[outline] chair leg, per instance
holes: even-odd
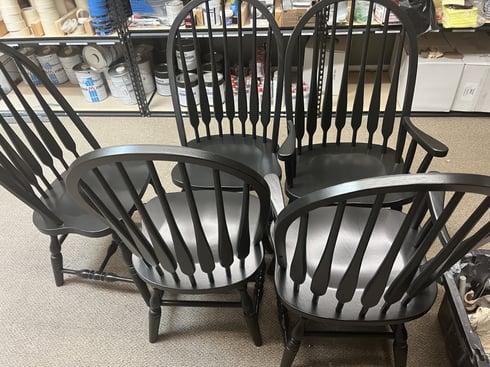
[[[407,331],[404,324],[399,325],[392,325],[391,327],[394,333],[393,351],[394,353],[395,367],[406,367],[407,363],[408,346],[407,341]]]
[[[276,297],[277,306],[278,312],[279,323],[281,328],[283,338],[283,342],[286,347],[289,338],[288,331],[289,325],[289,321],[288,314],[287,310],[282,303],[279,297]]]
[[[244,288],[240,289],[241,299],[241,303],[244,315],[248,329],[256,346],[262,346],[262,339],[258,322],[258,315],[255,311],[255,307],[254,306],[251,298],[248,293],[245,284]]]
[[[131,277],[135,285],[139,291],[147,305],[150,306],[150,299],[151,295],[145,282],[141,280],[136,271],[132,262],[132,254],[130,250],[120,241],[118,241],[121,252],[124,260],[128,268]]]
[[[63,257],[61,253],[61,242],[58,236],[54,235],[50,237],[50,241],[51,263],[53,272],[56,286],[60,286],[64,284],[63,269]]]
[[[161,302],[163,291],[159,289],[154,289],[149,302],[150,305],[149,310],[149,339],[150,343],[155,343],[158,337],[161,317]]]
[[[288,367],[292,366],[292,364],[299,349],[302,339],[304,335],[304,320],[301,316],[291,332],[291,335],[285,348],[282,358],[280,366],[283,367]]]
[[[256,314],[259,314],[260,304],[263,297],[264,291],[263,292],[264,287],[265,275],[265,262],[264,260],[255,279],[254,298],[254,309]]]

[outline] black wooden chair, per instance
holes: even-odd
[[[490,234],[489,210],[490,202],[490,177],[467,174],[424,173],[408,175],[404,174],[365,179],[337,185],[314,192],[292,202],[278,215],[274,237],[276,256],[275,282],[281,321],[286,343],[281,366],[291,366],[303,339],[313,327],[316,331],[315,336],[346,336],[345,328],[358,336],[394,338],[394,360],[397,367],[406,365],[408,348],[405,324],[424,315],[434,304],[437,292],[436,280],[455,263]],[[382,206],[388,194],[412,192],[415,198],[406,213]],[[430,192],[446,192],[446,200],[442,209],[431,210],[439,204],[430,203]],[[374,203],[372,207],[350,206],[347,202],[368,195]],[[447,224],[452,228],[443,235],[447,240],[444,247],[434,243]],[[291,331],[288,326],[290,315],[297,319]],[[438,212],[436,218],[429,215]]]
[[[285,91],[285,100],[289,136],[280,149],[279,158],[285,162],[286,192],[290,199],[301,197],[310,192],[339,183],[369,177],[412,172],[424,173],[434,157],[444,157],[447,153],[446,146],[417,128],[411,121],[411,106],[416,75],[418,54],[416,34],[412,23],[405,11],[389,0],[376,0],[365,2],[370,6],[366,10],[367,20],[364,25],[355,20],[353,16],[346,21],[347,5],[345,0],[325,0],[316,3],[300,20],[294,29],[287,45],[285,60]],[[386,206],[399,207],[411,199],[409,194],[387,197]],[[351,16],[358,12],[359,3],[349,2]],[[373,9],[379,14],[385,13],[380,22],[374,20]],[[388,25],[388,19],[397,16],[400,22]],[[398,97],[402,88],[406,91],[402,102]],[[311,36],[306,36],[308,28],[315,30]],[[390,72],[385,71],[390,64]]]
[[[90,237],[100,237],[112,235],[111,229],[102,221],[76,204],[65,189],[65,172],[71,161],[78,157],[81,153],[100,148],[99,143],[60,92],[52,83],[43,71],[24,55],[12,47],[0,43],[0,51],[8,61],[0,64],[0,68],[5,80],[0,89],[1,106],[0,123],[0,184],[34,210],[33,222],[39,231],[50,236],[51,261],[56,285],[61,286],[64,282],[64,274],[73,274],[94,280],[113,281],[132,281],[130,277],[104,272],[105,266],[118,247],[118,241],[113,240],[101,265],[98,270],[64,268],[61,250],[62,245],[69,233]],[[130,174],[138,178],[137,186],[141,195],[145,190],[149,181],[148,171],[145,165],[128,167]],[[61,121],[51,107],[57,106],[66,115]],[[145,295],[145,285],[135,277],[136,284]],[[111,185],[118,188],[118,180],[112,180]],[[134,209],[125,202],[125,208],[129,211]],[[21,83],[21,75],[25,81]]]
[[[242,162],[264,176],[269,173],[282,174],[277,158],[281,103],[283,87],[283,36],[273,16],[263,3],[257,0],[242,0],[237,10],[236,24],[227,25],[225,19],[225,3],[221,1],[221,10],[212,7],[208,0],[193,0],[186,5],[171,27],[167,42],[167,59],[172,98],[181,145],[212,151]],[[189,173],[193,186],[202,188],[213,187],[212,178],[195,168],[190,168]],[[231,190],[241,188],[240,183],[224,181],[223,185]],[[179,169],[172,172],[174,182],[181,184]],[[189,14],[202,14],[195,17]]]
[[[80,202],[84,202],[100,214],[133,253],[133,263],[138,275],[153,289],[149,312],[149,341],[156,342],[158,335],[162,306],[219,307],[241,307],[255,345],[262,345],[262,340],[258,323],[258,309],[263,290],[264,272],[264,250],[261,241],[270,214],[270,194],[265,180],[249,167],[211,152],[180,146],[135,145],[105,148],[90,153],[82,157],[71,166],[67,180],[68,191]],[[150,171],[155,196],[145,203],[140,200],[132,182],[121,164],[146,163]],[[101,175],[100,185],[94,186],[85,182],[87,176],[106,165],[120,171],[118,176],[125,181],[126,191],[114,192]],[[190,165],[208,169],[214,181],[214,190],[198,190],[191,186],[188,171]],[[167,167],[162,161],[177,165],[183,179],[183,187],[179,188],[169,182]],[[224,191],[222,184],[228,174],[242,181],[242,191]],[[120,204],[125,195],[131,196],[139,214],[137,218],[129,216]],[[240,293],[240,301],[224,301],[222,294],[215,300],[205,298],[204,294],[229,292]],[[246,285],[251,282],[255,283],[254,298],[250,297]],[[191,295],[192,299],[178,299],[178,294]],[[103,187],[106,192],[102,195],[97,194],[96,187]],[[111,197],[111,204],[105,205],[103,201],[105,196]]]

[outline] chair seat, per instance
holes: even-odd
[[[243,267],[236,255],[237,236],[241,213],[242,194],[234,192],[223,192],[223,196],[226,219],[235,254],[234,261],[230,268],[231,276],[227,276],[225,269],[217,263],[214,273],[214,282],[211,283],[206,273],[200,269],[197,253],[196,242],[193,224],[184,192],[167,194],[169,204],[173,211],[175,221],[179,224],[180,231],[195,261],[196,269],[195,275],[196,285],[191,285],[189,279],[179,268],[176,272],[180,280],[178,284],[169,272],[165,272],[163,276],[159,275],[155,268],[147,265],[140,257],[133,255],[133,262],[136,270],[141,278],[155,287],[166,290],[176,290],[180,293],[198,293],[215,292],[223,288],[228,288],[248,282],[251,277],[255,276],[263,261],[264,253],[262,245],[259,243],[251,247],[252,254],[247,257]],[[174,251],[173,241],[166,219],[158,198],[154,198],[145,205],[166,244]],[[193,191],[200,218],[217,218],[215,194],[212,190]],[[218,250],[218,231],[217,221],[202,220],[203,229],[216,262],[219,261]],[[250,197],[250,226],[251,240],[257,227],[256,213],[260,210],[259,201],[254,197]],[[143,233],[148,234],[143,224]]]
[[[351,143],[342,143],[338,145],[331,143],[324,147],[316,144],[311,151],[304,147],[301,154],[297,154],[296,161],[296,175],[293,180],[293,186],[286,185],[286,194],[291,199],[296,199],[314,191],[341,183],[366,178],[403,173],[403,162],[395,163],[395,150],[388,148],[384,153],[381,146],[374,145],[369,150],[367,144],[360,143],[353,147]],[[387,206],[402,203],[409,201],[412,195],[408,193],[404,194],[389,195],[385,201]],[[364,198],[357,203],[369,205],[373,202],[369,198]]]
[[[226,135],[222,137],[214,136],[209,139],[204,138],[199,142],[193,141],[189,142],[188,146],[216,153],[237,161],[248,166],[263,176],[271,172],[281,177],[281,168],[278,162],[275,148],[270,140],[265,141],[260,137],[253,138],[252,136]],[[200,188],[213,188],[211,171],[201,167],[189,166],[188,172],[193,187]],[[225,189],[232,190],[242,190],[242,185],[238,180],[227,175],[223,175],[222,180],[222,184]],[[180,172],[174,168],[172,171],[172,176],[173,182],[182,187],[182,180],[180,176]]]
[[[50,235],[58,235],[71,233],[75,233],[90,237],[98,237],[111,234],[112,230],[108,227],[107,223],[95,215],[89,209],[81,207],[66,190],[65,184],[57,180],[52,183],[52,189],[45,191],[49,198],[41,199],[46,206],[64,222],[60,225],[45,217],[36,210],[33,214],[33,221],[40,232]],[[138,192],[143,192],[148,184],[148,171],[146,166],[139,164],[126,163],[125,166]],[[115,171],[106,177],[111,177],[109,184],[116,191],[122,189],[123,185],[118,172],[112,167],[104,167],[102,172]],[[91,174],[84,179],[91,189],[101,193],[103,190],[94,175]],[[126,192],[121,190],[126,194],[122,199],[128,211],[132,208],[128,204],[132,202]],[[62,176],[66,177],[66,171]]]
[[[361,303],[361,295],[368,281],[373,275],[389,249],[405,216],[403,213],[383,208],[380,213],[364,256],[355,293],[352,300],[344,305],[340,313],[336,312],[336,308],[338,301],[335,296],[341,278],[352,259],[371,209],[359,207],[346,207],[333,257],[329,285],[326,293],[320,297],[317,304],[312,302],[313,295],[310,289],[311,279],[321,257],[326,241],[319,241],[318,238],[328,238],[335,212],[337,207],[321,207],[309,213],[308,238],[306,256],[307,271],[306,280],[299,288],[299,293],[294,293],[293,282],[286,270],[277,267],[275,274],[276,289],[285,306],[291,308],[313,320],[342,323],[348,320],[350,326],[354,325],[356,320],[363,324],[370,322],[374,325],[383,325],[408,321],[419,317],[427,312],[434,303],[438,287],[434,284],[422,292],[405,307],[398,302],[392,305],[384,315],[380,312],[383,305],[383,299],[375,306],[369,309],[364,319],[359,318]],[[394,264],[390,277],[392,280],[404,268],[412,252],[417,231],[411,229]],[[289,263],[292,259],[293,252],[296,245],[298,226],[296,222],[290,227],[286,240],[286,254]]]

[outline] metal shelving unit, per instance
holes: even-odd
[[[108,1],[110,13],[114,21],[115,32],[109,36],[51,36],[14,38],[7,35],[0,38],[0,42],[7,43],[13,47],[31,45],[45,46],[50,45],[70,45],[85,46],[89,44],[108,45],[122,44],[124,52],[124,60],[128,65],[137,100],[137,105],[125,105],[117,98],[110,96],[102,102],[92,103],[85,101],[80,89],[75,85],[64,84],[59,86],[65,96],[80,115],[103,116],[153,116],[170,117],[174,116],[171,98],[158,95],[156,91],[149,95],[145,95],[141,78],[135,56],[134,43],[139,42],[158,39],[165,40],[169,33],[169,27],[163,26],[148,28],[142,28],[128,27],[128,20],[130,16],[127,0]],[[476,112],[419,112],[415,111],[414,116],[439,116],[443,115],[462,116],[490,116],[490,113]],[[445,29],[440,27],[432,32],[486,32],[490,35],[490,22],[481,27],[474,29]],[[286,38],[292,33],[292,27],[283,28],[283,33]],[[390,32],[395,33],[399,32],[395,24]],[[314,30],[306,30],[304,35],[311,35]],[[207,33],[198,33],[198,37],[207,37]],[[267,28],[263,29],[263,35],[267,36]],[[193,37],[190,29],[188,37]],[[233,30],[228,34],[233,37]],[[373,27],[373,32],[376,32],[376,27]],[[63,114],[61,108],[59,113]],[[244,32],[248,32],[245,27]]]

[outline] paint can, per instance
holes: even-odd
[[[33,47],[23,47],[18,49],[19,52],[23,54],[33,62],[36,66],[41,67],[41,66],[38,61],[35,54],[37,50]],[[39,85],[41,83],[38,77],[28,69],[27,68],[25,69],[30,79],[35,85]],[[25,76],[21,75],[24,82],[28,82],[24,79],[24,77]]]
[[[166,96],[170,96],[171,94],[170,86],[169,77],[167,66],[167,64],[163,63],[155,66],[155,81],[157,92],[159,95]]]
[[[60,84],[64,83],[68,81],[68,77],[57,55],[58,48],[55,46],[45,46],[38,49],[36,53],[36,56],[42,68],[46,74],[54,84]]]
[[[129,66],[125,63],[120,63],[111,67],[108,72],[112,83],[114,88],[118,90],[118,94],[117,96],[121,101],[123,103],[129,105],[137,103],[136,95],[134,89],[131,78],[129,72]]]
[[[149,94],[154,92],[155,88],[155,83],[152,71],[150,60],[147,55],[141,54],[136,54],[135,58],[137,63],[143,87],[145,94]]]
[[[99,102],[107,98],[107,91],[101,73],[92,70],[88,64],[81,62],[72,68],[77,78],[78,83],[86,100],[89,102]]]
[[[196,53],[194,47],[193,41],[189,39],[190,40],[182,40],[180,44],[177,45],[176,53],[176,57],[178,69],[182,71],[183,67],[181,57],[181,51],[183,52],[184,56],[185,63],[188,71],[197,70],[197,60]]]
[[[13,58],[7,55],[0,53],[0,61],[4,66],[6,71],[15,84],[22,80],[18,69],[15,63]],[[7,80],[3,72],[4,71],[0,71],[0,85],[2,89],[6,94],[10,92],[12,88],[10,84]]]
[[[77,85],[79,82],[74,70],[73,69],[74,66],[79,64],[82,62],[81,49],[79,46],[63,46],[59,48],[59,49],[57,54],[62,65],[69,79],[70,83]]]
[[[121,45],[100,45],[95,44],[91,45],[88,45],[83,48],[82,53],[83,61],[88,64],[93,69],[100,72],[114,64],[115,62],[123,56],[122,48]]]
[[[206,72],[203,74],[203,78],[209,103],[212,107],[214,102],[213,99],[213,76],[212,72]],[[217,73],[218,84],[222,102],[224,103],[224,83],[223,74],[219,73]]]
[[[188,106],[186,89],[185,84],[184,74],[177,74],[176,79],[177,88],[178,92],[179,102],[181,106]],[[194,98],[196,105],[198,105],[200,101],[199,102],[198,75],[194,73],[188,73],[189,78]]]

